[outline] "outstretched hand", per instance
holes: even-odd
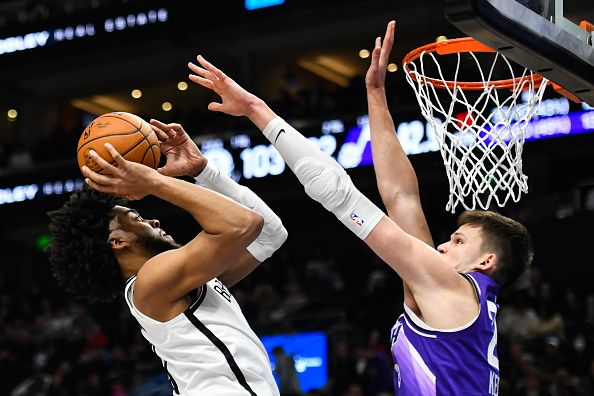
[[[222,112],[234,116],[249,116],[250,108],[252,104],[256,102],[258,98],[244,89],[232,79],[220,70],[210,63],[202,56],[198,54],[197,59],[200,66],[190,62],[188,66],[194,74],[189,75],[190,80],[215,92],[221,97],[222,103],[212,102],[208,105],[208,109],[212,111]]]
[[[85,177],[85,182],[94,189],[102,192],[114,195],[119,195],[131,200],[138,200],[150,194],[150,187],[157,172],[153,169],[141,164],[125,160],[110,143],[105,143],[105,147],[114,160],[116,165],[111,164],[101,157],[93,150],[90,151],[90,155],[96,163],[110,174],[104,175],[100,174],[93,171],[87,167],[83,165],[82,172]]]
[[[150,124],[161,142],[160,149],[166,158],[166,163],[164,167],[157,169],[158,172],[166,176],[176,177],[177,176],[190,176],[194,177],[201,173],[206,165],[207,161],[194,142],[189,136],[181,125],[176,123],[165,124],[155,119],[151,119]]]
[[[387,67],[390,54],[394,41],[395,21],[390,21],[387,26],[385,35],[382,44],[382,39],[379,37],[376,38],[371,60],[370,66],[366,74],[365,81],[367,89],[371,89],[384,88]]]

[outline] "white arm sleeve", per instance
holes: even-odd
[[[331,212],[346,226],[361,239],[365,239],[385,214],[357,189],[344,169],[333,158],[322,152],[308,139],[303,136],[280,117],[275,117],[265,128],[263,132],[266,138],[273,144],[304,187],[306,192],[310,197],[323,205],[327,210]]]
[[[209,161],[204,170],[195,179],[209,189],[217,192],[228,197],[241,204],[259,213],[264,218],[264,224],[261,232],[257,238],[246,248],[258,261],[262,262],[268,258],[284,243],[287,238],[288,234],[279,217],[266,205],[264,201],[248,188],[237,183],[229,177],[223,174]]]

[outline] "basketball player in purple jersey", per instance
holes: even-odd
[[[341,166],[278,116],[260,99],[245,90],[202,57],[198,56],[199,65],[188,64],[192,71],[191,80],[218,93],[223,103],[210,103],[208,109],[238,116],[246,115],[268,138],[303,185],[307,194],[320,203],[361,239],[405,281],[405,311],[398,319],[391,333],[396,395],[494,395],[498,393],[499,376],[495,318],[497,311],[496,297],[500,287],[509,284],[523,272],[531,262],[532,254],[530,238],[525,227],[515,221],[490,211],[464,212],[458,219],[459,227],[449,239],[435,250],[421,206],[415,172],[398,142],[387,104],[384,88],[385,72],[394,37],[395,21],[388,24],[383,46],[381,38],[377,38],[370,68],[366,76],[372,144],[378,185],[388,212],[388,217],[357,189]]]
[[[495,318],[498,307],[496,300],[499,289],[515,280],[532,261],[532,252],[529,235],[524,227],[515,221],[490,211],[469,211],[461,214],[458,220],[459,229],[453,233],[450,240],[436,247],[443,260],[455,271],[420,282],[404,276],[404,312],[397,320],[391,334],[392,349],[395,365],[394,381],[397,395],[425,395],[448,394],[473,395],[498,395],[499,375]],[[384,40],[377,38],[366,80],[372,149],[378,188],[389,217],[405,232],[430,246],[434,245],[421,205],[416,175],[397,138],[393,121],[388,109],[384,85],[387,65],[394,38],[395,21],[388,24]],[[434,283],[434,289],[426,288]]]

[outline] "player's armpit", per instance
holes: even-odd
[[[259,266],[262,263],[257,259],[246,249],[222,274],[217,277],[226,287],[230,288],[242,280]]]

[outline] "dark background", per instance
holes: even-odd
[[[174,89],[178,81],[187,81],[187,64],[200,52],[245,87],[265,99],[282,116],[301,125],[318,125],[323,120],[341,117],[352,118],[367,112],[363,79],[369,60],[358,58],[359,49],[370,49],[375,37],[383,34],[388,20],[397,20],[396,41],[391,59],[400,69],[387,75],[389,103],[396,122],[421,118],[416,99],[401,70],[401,58],[410,50],[435,40],[437,36],[457,37],[462,35],[443,18],[440,1],[341,1],[287,0],[284,5],[247,12],[240,1],[218,2],[113,0],[76,1],[20,1],[0,3],[0,37],[7,37],[90,22],[100,25],[106,18],[166,7],[169,21],[107,33],[0,56],[0,189],[22,184],[80,177],[75,158],[77,138],[91,116],[118,109],[167,122],[182,122],[195,139],[244,132],[257,138],[258,131],[245,120],[207,112],[206,105],[214,99],[208,91],[192,84],[184,93]],[[295,177],[286,170],[283,175],[242,181],[275,209],[289,231],[289,239],[279,254],[237,289],[248,294],[261,278],[274,285],[280,297],[289,293],[283,285],[295,279],[309,279],[299,272],[300,264],[323,256],[344,279],[343,300],[347,313],[341,338],[355,345],[377,328],[387,341],[387,331],[402,308],[398,279],[370,251],[319,205],[307,198]],[[586,207],[585,198],[594,186],[594,133],[526,143],[524,150],[524,168],[531,191],[519,202],[498,210],[525,223],[533,235],[536,254],[534,267],[560,297],[570,288],[584,299],[592,292],[592,255],[594,210]],[[32,201],[0,205],[0,289],[5,297],[0,303],[14,322],[19,301],[33,301],[42,297],[58,308],[68,301],[52,280],[46,260],[36,241],[48,233],[46,212],[61,205],[67,196],[57,195]],[[438,152],[410,157],[418,175],[424,208],[436,242],[443,242],[454,229],[456,216],[445,212],[448,188],[444,165]],[[200,229],[183,211],[150,197],[135,205],[146,218],[158,218],[164,228],[182,242],[191,239]],[[336,318],[328,316],[303,316],[290,327],[253,325],[260,334],[300,330],[323,329],[334,335],[327,322]],[[389,290],[375,299],[358,298],[370,271],[378,270],[392,279]],[[374,202],[381,205],[372,166],[348,170],[355,184]],[[594,8],[589,0],[566,2],[566,17],[575,21],[583,18],[594,20]],[[109,307],[89,307],[91,313],[110,335],[118,325],[109,320]],[[343,79],[342,85],[311,70],[312,63]],[[20,113],[15,121],[7,121],[5,114],[12,107]],[[137,88],[144,90],[142,99],[132,99],[128,92]],[[170,113],[161,109],[163,99],[174,104]],[[8,383],[14,384],[25,376],[13,375]],[[25,162],[14,161],[17,154],[25,154]],[[290,268],[289,275],[281,270],[274,265]],[[558,96],[549,90],[547,98]]]

